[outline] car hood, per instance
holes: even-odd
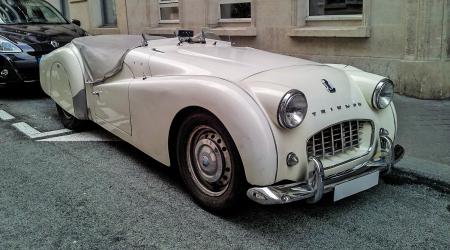
[[[277,123],[277,113],[278,105],[283,96],[290,90],[295,89],[302,91],[305,95],[308,102],[308,116],[311,118],[307,122],[314,120],[317,124],[312,123],[311,126],[315,126],[324,127],[337,121],[354,119],[355,115],[360,118],[373,112],[360,113],[363,110],[368,111],[370,108],[360,88],[348,74],[346,71],[337,68],[321,64],[323,65],[313,65],[293,66],[270,70],[256,74],[238,83],[251,94],[265,110],[274,123]],[[326,117],[323,124],[317,123],[320,117]],[[370,119],[372,117],[364,117]]]
[[[151,59],[150,67],[153,75],[157,76],[172,75],[208,75],[217,77],[234,82],[239,82],[253,75],[270,70],[292,66],[316,65],[320,65],[319,63],[288,56],[273,53],[246,47],[216,46],[188,46],[184,47],[165,47],[155,48],[161,53],[155,52]]]
[[[259,89],[263,87],[266,89],[278,89],[282,92],[292,89],[297,89],[302,91],[306,96],[314,99],[319,103],[329,103],[333,104],[335,100],[337,105],[352,103],[360,101],[361,94],[359,88],[354,84],[345,71],[322,64],[312,65],[293,66],[270,70],[256,74],[242,81],[241,85],[250,90]]]
[[[246,47],[216,46],[183,46],[179,47],[167,46],[161,46],[150,58],[151,62],[150,68],[153,76],[176,75],[208,75],[221,78],[235,83],[252,94],[261,91],[271,92],[277,96],[285,94],[287,90],[296,89],[303,91],[308,96],[313,97],[319,102],[327,103],[331,102],[340,105],[356,102],[360,102],[360,91],[351,81],[345,71],[337,68],[311,61],[289,56],[282,55]],[[321,80],[326,80],[336,89],[336,93],[329,93]],[[147,48],[138,48],[143,50]]]
[[[47,46],[50,45],[50,41],[57,41],[60,46],[64,45],[68,43],[73,39],[85,35],[85,31],[79,27],[73,24],[65,24],[43,25],[34,24],[32,25],[0,25],[0,35],[16,43],[22,43],[26,44],[30,46],[36,50],[48,50]]]

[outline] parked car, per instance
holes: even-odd
[[[378,185],[380,174],[389,170],[402,156],[404,151],[400,145],[394,146],[397,132],[397,119],[393,102],[394,86],[391,80],[344,65],[328,65],[245,47],[234,47],[229,43],[200,36],[192,38],[192,32],[182,31],[179,37],[144,41],[140,36],[106,36],[77,38],[70,44],[51,53],[41,61],[41,87],[56,103],[63,125],[74,130],[86,120],[93,121],[167,166],[176,166],[187,188],[198,203],[211,211],[226,211],[237,206],[245,194],[253,201],[263,204],[280,204],[303,200],[314,203],[320,200],[324,193],[334,192],[334,199],[338,200]]]
[[[76,19],[73,23],[69,23],[52,5],[42,0],[0,0],[0,84],[32,83],[39,81],[39,63],[42,56],[68,43],[74,38],[87,35],[87,33],[74,23],[81,24]]]

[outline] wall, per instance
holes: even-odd
[[[68,0],[64,0],[64,2],[63,4],[61,0],[47,0],[47,2],[48,2],[54,6],[55,8],[59,10],[61,14],[62,14],[69,20],[71,20],[70,16],[70,12],[68,8],[69,8],[68,4],[69,2]]]
[[[47,0],[47,2],[49,2],[51,4],[60,11],[62,10],[61,8],[61,4],[59,0]]]
[[[71,18],[81,20],[81,27],[87,31],[91,34],[95,35],[106,34],[128,34],[127,9],[126,2],[144,1],[146,0],[134,0],[130,1],[122,0],[116,0],[117,22],[117,27],[102,27],[102,18],[100,0],[70,0],[69,4],[70,10]]]
[[[394,80],[399,93],[422,98],[450,98],[450,0],[364,0],[364,14],[359,18],[348,18],[322,19],[307,17],[307,0],[252,0],[252,19],[245,22],[223,22],[219,21],[218,6],[219,0],[180,0],[180,23],[160,23],[158,0],[117,0],[118,27],[111,29],[98,28],[98,23],[95,18],[101,12],[84,0],[71,0],[71,12],[73,17],[82,20],[84,27],[93,34],[122,33],[139,34],[143,32],[162,35],[172,35],[178,28],[189,28],[198,31],[206,27],[242,46],[249,46],[322,62],[350,64],[367,71],[387,76]]]

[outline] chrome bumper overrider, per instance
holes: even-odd
[[[250,188],[247,192],[247,196],[252,200],[263,205],[282,204],[288,203],[301,200],[305,200],[309,203],[316,203],[321,199],[324,193],[333,191],[336,186],[342,183],[373,173],[376,171],[389,172],[392,166],[400,160],[404,154],[404,150],[402,146],[398,145],[394,147],[391,139],[386,136],[380,136],[380,142],[382,145],[382,155],[379,160],[366,162],[347,171],[325,178],[324,173],[324,168],[320,160],[314,157],[309,158],[307,181],[303,182],[263,187],[256,187]]]

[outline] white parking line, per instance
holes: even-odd
[[[33,138],[39,138],[46,137],[55,136],[63,134],[65,134],[73,132],[72,130],[66,129],[60,129],[62,130],[58,130],[47,132],[42,133],[38,136]]]
[[[118,141],[120,140],[116,137],[104,131],[100,130],[95,130],[97,131],[90,131],[73,134],[63,136],[55,137],[39,140],[37,141],[42,142],[73,142],[90,141],[94,142],[109,141]]]
[[[46,132],[41,132],[24,122],[18,122],[11,125],[22,133],[32,139],[40,139],[39,142],[72,142],[91,141],[95,142],[108,141],[121,141],[113,135],[102,130],[88,131],[79,133],[75,133],[67,135],[63,135],[74,131],[68,129],[64,129]],[[50,136],[52,138],[46,138]]]
[[[7,121],[15,119],[16,118],[5,111],[4,110],[0,110],[0,119],[4,121]]]
[[[24,122],[21,122],[11,125],[27,136],[32,139],[42,138],[45,137],[54,136],[64,134],[72,132],[72,130],[66,129],[57,130],[48,132],[41,133],[41,132],[32,127],[28,124]]]
[[[40,134],[40,132],[29,125],[27,123],[23,122],[19,122],[12,125],[14,127],[24,134],[31,138],[32,138],[35,136]]]

